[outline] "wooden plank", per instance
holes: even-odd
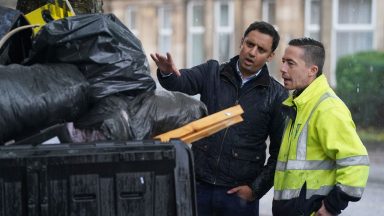
[[[217,132],[220,130],[242,121],[243,121],[241,114],[244,112],[240,105],[236,105],[236,106],[223,110],[213,114],[192,122],[186,125],[176,129],[159,135],[154,138],[159,139],[163,142],[169,142],[169,140],[175,138],[180,139],[187,143],[193,142]]]
[[[180,138],[184,142],[189,144],[194,142],[200,139],[211,135],[223,129],[240,122],[244,120],[243,119],[239,114],[238,116],[234,116],[234,117],[223,121],[213,125],[207,128],[205,128],[197,132],[190,134],[187,135]]]

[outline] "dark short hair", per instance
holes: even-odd
[[[311,38],[303,37],[305,38],[301,38],[293,39],[287,45],[300,47],[304,50],[303,59],[308,67],[309,66],[313,64],[317,66],[318,68],[317,76],[321,76],[325,59],[325,52],[324,45],[320,42]]]
[[[245,37],[252,31],[256,30],[260,32],[261,33],[266,34],[271,36],[273,40],[272,47],[271,46],[272,53],[276,49],[279,43],[280,38],[279,34],[274,27],[270,24],[266,22],[262,21],[256,21],[249,25],[249,26],[244,33],[243,37]]]

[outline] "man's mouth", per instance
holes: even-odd
[[[282,78],[285,84],[286,83],[287,83],[291,81],[291,79],[282,77]]]
[[[253,60],[248,58],[245,59],[245,64],[248,65],[252,65],[253,64]]]

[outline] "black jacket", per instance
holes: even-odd
[[[198,141],[192,144],[192,148],[194,156],[195,170],[197,180],[213,184],[232,187],[247,184],[252,188],[255,196],[260,199],[272,186],[276,161],[284,127],[284,116],[281,109],[283,100],[287,98],[288,92],[274,79],[270,77],[266,64],[259,75],[241,87],[241,79],[236,70],[238,55],[226,63],[219,65],[218,61],[212,60],[189,69],[180,69],[181,77],[173,75],[164,78],[158,70],[158,78],[161,85],[167,90],[183,92],[190,95],[200,94],[200,100],[206,104],[209,115],[240,103],[244,111],[243,117],[244,121]],[[270,136],[269,157],[267,164],[265,164],[267,146],[266,141]]]

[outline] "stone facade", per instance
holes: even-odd
[[[123,22],[127,24],[126,14],[127,8],[135,7],[137,12],[136,17],[137,37],[140,39],[149,59],[153,73],[156,67],[148,54],[159,51],[158,37],[159,33],[159,14],[158,9],[160,6],[169,5],[172,11],[171,17],[172,27],[172,45],[169,51],[173,56],[176,64],[179,68],[187,67],[188,61],[188,16],[187,14],[189,2],[202,2],[204,5],[204,24],[205,28],[204,37],[204,47],[205,59],[215,58],[214,53],[214,46],[215,42],[214,31],[215,26],[213,13],[214,9],[214,4],[219,0],[102,0],[104,13],[113,13]],[[296,37],[301,37],[305,35],[306,4],[310,0],[227,0],[233,4],[233,46],[231,54],[235,55],[238,51],[243,32],[252,21],[259,20],[270,21],[266,18],[265,2],[273,2],[274,24],[278,30],[281,36],[280,44],[276,51],[276,55],[274,59],[270,64],[271,74],[279,79],[280,76],[279,69],[282,54],[289,40]],[[330,80],[332,85],[336,85],[335,80],[334,69],[336,63],[334,49],[336,45],[335,39],[333,34],[334,30],[334,18],[332,15],[335,0],[320,0],[320,40],[324,43],[326,50],[326,60],[324,68],[324,72]],[[379,12],[384,8],[384,1],[380,0],[372,0],[372,4],[375,4],[372,13],[374,29],[373,38],[373,49],[380,50],[384,50],[384,20]],[[17,1],[14,0],[0,0],[4,6],[11,5]]]

